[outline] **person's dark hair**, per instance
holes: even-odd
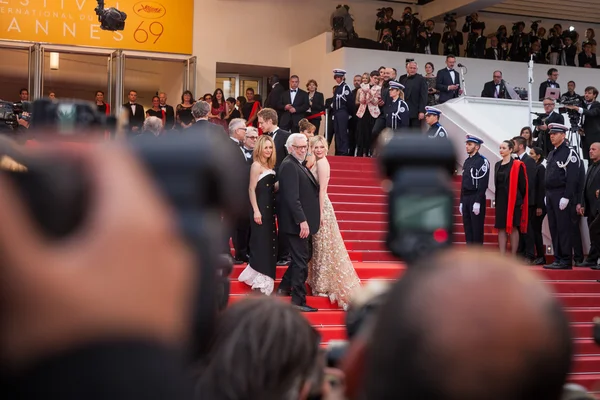
[[[593,93],[594,97],[597,97],[599,92],[597,88],[592,86],[587,86],[589,87],[586,87],[584,92],[592,91],[591,92]]]
[[[457,58],[452,54],[448,54],[446,57],[446,61],[450,59],[451,58],[455,58],[453,59]]]
[[[137,91],[135,90],[131,90],[127,93],[129,94],[134,93],[137,95]]]
[[[425,66],[430,65],[432,69],[432,72],[436,71],[435,70],[434,64],[431,62],[427,62],[425,65]]]
[[[379,76],[380,76],[380,74],[378,70],[374,70],[370,73],[370,77]]]
[[[299,80],[299,77],[296,75],[292,75],[291,77],[290,75],[290,80],[293,79],[294,79],[294,78]]]
[[[524,149],[527,145],[527,141],[521,136],[516,136],[512,138],[512,140],[515,144],[515,142],[519,145],[524,147]]]
[[[270,84],[272,85],[279,82],[279,76],[277,74],[273,74],[270,78]]]
[[[429,19],[425,22],[429,23],[427,22],[432,22],[435,26],[435,21],[433,19]]]
[[[23,94],[21,93],[26,92],[28,93],[28,89],[26,88],[21,88],[19,92],[19,94]]]
[[[557,72],[559,71],[555,68],[551,68],[547,71],[547,75],[549,76],[556,72]]]
[[[240,103],[240,108],[241,108],[247,103],[247,99],[243,96],[239,96],[238,98],[237,96],[237,101],[241,102]]]
[[[212,97],[213,97],[211,93],[205,93],[202,98],[202,100],[206,101],[207,97],[209,97],[210,95],[212,101]]]
[[[570,84],[572,83],[575,87],[576,85],[575,81],[572,80],[567,83]]]
[[[394,72],[397,77],[397,69],[396,68],[392,68],[392,69]]]
[[[514,150],[514,142],[511,140],[504,140],[503,143],[506,143],[508,147],[511,151]]]
[[[181,100],[181,104],[185,103],[184,102],[184,97],[186,94],[190,96],[190,103],[193,104],[194,102],[194,97],[191,91],[190,90],[186,90],[182,93]]]
[[[291,398],[290,393],[296,393],[296,399],[303,384],[311,378],[318,356],[320,337],[305,318],[288,304],[268,297],[256,297],[235,303],[224,311],[219,317],[210,351],[199,367],[196,393],[198,398],[213,399],[250,399],[275,400]]]
[[[217,93],[219,92],[221,93],[222,101],[225,102],[225,97],[222,89],[218,88],[216,88],[212,96],[212,107],[216,109],[218,109],[220,106],[216,97]]]
[[[95,93],[95,95],[96,97],[98,93],[101,93],[104,97],[105,93],[101,90],[97,90]]]
[[[527,146],[531,146],[532,144],[533,139],[532,134],[532,129],[528,126],[524,126],[520,131],[520,137],[526,131],[530,132],[529,133],[529,139],[525,139],[527,143]]]
[[[541,164],[543,161],[544,160],[543,149],[539,147],[534,147],[530,150],[533,150],[536,155],[540,156],[539,161],[538,159],[537,164]]]
[[[226,102],[232,103],[234,104],[236,103],[236,99],[233,97],[228,97],[226,100]]]
[[[250,91],[250,92],[254,93],[254,89],[251,87],[250,87],[246,89],[246,92]]]
[[[436,358],[440,346],[452,347],[451,343],[440,344],[439,339],[432,343],[432,335],[427,333],[443,328],[429,318],[419,313],[423,284],[432,280],[432,276],[439,274],[447,266],[429,258],[407,270],[399,281],[391,289],[387,301],[380,307],[370,341],[376,345],[368,347],[364,367],[365,373],[362,399],[403,399],[458,400],[473,399],[504,400],[559,399],[569,369],[572,350],[569,323],[557,301],[549,302],[545,309],[545,317],[551,330],[554,347],[543,352],[538,350],[532,355],[522,355],[530,362],[523,362],[520,367],[521,371],[498,383],[477,379],[467,385],[470,391],[486,394],[466,397],[456,393],[465,384],[452,380],[450,371],[458,366],[451,364],[453,360]],[[502,390],[494,390],[500,385]],[[496,386],[491,390],[490,385]]]

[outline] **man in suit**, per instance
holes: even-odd
[[[280,125],[283,129],[290,130],[293,132],[299,132],[298,124],[301,119],[304,118],[306,112],[310,106],[307,92],[298,88],[299,84],[299,76],[293,75],[290,79],[290,89],[282,93],[279,105],[282,110]]]
[[[428,96],[428,88],[426,80],[422,75],[417,73],[418,69],[418,65],[416,61],[410,61],[406,66],[407,74],[401,76],[399,82],[405,87],[404,92],[404,101],[408,104],[410,121],[409,124],[410,127],[421,127],[423,121],[425,117],[425,107],[427,106]]]
[[[527,232],[521,232],[519,244],[518,253],[525,258],[531,263],[535,260],[535,235],[531,221],[534,219],[536,211],[535,201],[536,197],[535,191],[536,185],[537,165],[534,159],[529,156],[526,151],[527,144],[525,139],[521,136],[517,136],[512,139],[514,146],[513,153],[525,164],[528,183],[528,202],[529,206],[528,215],[528,222]]]
[[[278,123],[277,114],[275,110],[268,108],[264,108],[258,112],[258,120],[259,126],[263,133],[272,137],[275,144],[275,149],[276,163],[274,169],[276,173],[276,179],[279,180],[279,170],[282,163],[288,154],[286,144],[291,132],[283,130],[278,127]],[[278,234],[278,258],[277,265],[286,265],[289,263],[290,255],[285,235],[279,229]],[[279,222],[280,216],[280,201],[281,199],[280,192],[276,192],[275,203],[275,213]]]
[[[264,108],[271,108],[276,110],[279,119],[281,119],[283,108],[281,108],[281,98],[285,90],[279,81],[278,75],[272,75],[269,79],[269,83],[271,86],[271,90],[268,95],[264,103]]]
[[[435,22],[430,19],[426,21],[426,28],[425,32],[427,37],[427,44],[425,48],[425,54],[439,55],[439,46],[441,39],[441,34],[434,32],[435,26]]]
[[[164,125],[165,130],[172,130],[175,125],[175,115],[174,108],[167,104],[167,96],[165,92],[159,92],[159,105],[161,109],[165,114],[165,127]]]
[[[503,47],[498,45],[498,39],[496,35],[495,35],[490,38],[490,46],[485,51],[484,58],[490,60],[506,60],[507,54],[506,49]]]
[[[303,165],[308,149],[308,140],[303,134],[291,134],[286,144],[289,154],[281,164],[279,172],[279,188],[280,196],[279,229],[285,236],[290,249],[291,257],[291,262],[277,291],[279,295],[291,294],[293,306],[303,312],[312,312],[318,310],[307,305],[305,284],[308,274],[308,263],[312,257],[310,249],[311,236],[317,233],[320,225],[319,186],[311,172]]]
[[[583,186],[582,201],[581,207],[578,207],[577,211],[579,215],[587,217],[591,246],[587,258],[579,266],[586,267],[590,267],[597,270],[599,269],[598,260],[600,257],[600,202],[599,198],[600,190],[600,155],[600,143],[597,142],[590,144],[589,157],[590,162]]]
[[[446,62],[447,68],[440,69],[437,74],[436,83],[436,89],[440,92],[439,97],[439,103],[441,104],[451,99],[456,98],[463,92],[460,86],[460,74],[453,69],[456,62],[456,59],[454,55],[448,55],[446,58]]]
[[[511,98],[506,89],[505,83],[502,78],[502,72],[498,70],[493,72],[493,80],[485,83],[480,97],[492,98],[496,98],[509,99]]]
[[[572,106],[567,106],[569,109],[578,111],[581,116],[582,138],[582,148],[585,159],[589,159],[589,151],[591,143],[600,142],[600,102],[597,101],[598,91],[595,87],[589,86],[591,87],[586,87],[584,97],[584,107]]]
[[[210,113],[212,107],[210,103],[201,100],[193,104],[191,111],[192,115],[195,119],[195,123],[189,128],[184,131],[187,134],[213,134],[223,136],[227,134],[221,125],[214,124],[208,121],[208,116]]]
[[[129,124],[128,126],[130,133],[137,134],[141,129],[143,125],[145,118],[145,112],[143,106],[137,103],[137,92],[131,89],[128,95],[129,102],[124,104],[123,107],[128,111]]]
[[[559,76],[559,71],[555,68],[550,68],[547,73],[548,79],[540,84],[539,93],[539,101],[543,101],[546,96],[546,90],[549,88],[553,88],[560,89],[560,85],[556,82]],[[559,96],[560,98],[560,93]]]
[[[578,56],[578,63],[579,67],[598,68],[596,55],[592,53],[592,43],[586,42],[583,46],[583,51],[580,52]]]
[[[239,213],[240,217],[233,221],[231,232],[229,236],[231,237],[235,252],[234,263],[241,264],[248,261],[248,245],[250,226],[250,204],[248,192],[250,170],[251,162],[248,162],[243,146],[247,131],[245,119],[238,118],[231,121],[228,128],[229,132],[229,144],[234,147],[236,157],[243,161],[244,171],[238,171],[243,180],[238,189],[238,195],[242,198],[248,198],[246,203],[247,209],[243,210]],[[258,137],[257,132],[254,136]]]
[[[550,140],[548,132],[548,126],[553,123],[564,124],[564,116],[555,111],[555,100],[548,98],[544,98],[543,104],[546,115],[541,119],[545,122],[542,125],[536,126],[533,132],[533,137],[538,139],[538,145],[544,152],[544,157],[547,157],[550,152],[554,149],[554,147]]]

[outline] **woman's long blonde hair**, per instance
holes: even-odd
[[[262,164],[267,166],[269,169],[273,169],[276,163],[276,151],[274,141],[270,136],[266,135],[262,135],[258,139],[253,152],[253,161],[258,162]],[[273,148],[272,155],[267,160],[263,160],[263,151],[266,146],[267,142],[270,142]]]
[[[317,143],[322,142],[327,152],[329,146],[328,145],[327,141],[324,136],[316,135],[310,139],[310,148],[313,149],[314,149],[314,147]]]

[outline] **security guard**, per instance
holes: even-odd
[[[394,81],[389,81],[389,92],[390,98],[385,104],[384,108],[386,123],[386,127],[395,130],[405,127],[405,128],[409,127],[409,108],[406,102],[401,99],[401,91],[406,87],[398,82]]]
[[[335,80],[338,86],[335,88],[332,106],[334,135],[336,148],[335,155],[349,155],[349,139],[348,126],[349,118],[353,115],[354,109],[354,99],[350,87],[346,84],[345,79],[346,71],[341,69],[334,69],[333,72]]]
[[[442,113],[442,111],[434,107],[426,106],[425,109],[425,121],[430,127],[427,133],[428,137],[432,139],[438,138],[442,138],[447,139],[448,137],[447,131],[445,129],[439,122],[439,118]]]
[[[484,224],[486,212],[486,192],[488,187],[490,166],[489,161],[479,153],[480,146],[484,141],[475,135],[466,135],[466,150],[469,157],[465,161],[463,165],[463,169],[459,211],[463,217],[463,223],[466,241],[467,244],[483,244],[484,240]]]
[[[546,191],[546,203],[548,220],[554,251],[555,261],[551,264],[543,267],[549,269],[572,269],[572,224],[571,217],[578,196],[576,192],[579,180],[581,161],[575,149],[568,147],[565,137],[570,128],[561,124],[552,123],[548,125],[550,141],[555,148],[548,156],[545,179]]]

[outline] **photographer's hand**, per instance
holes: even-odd
[[[160,197],[150,180],[137,161],[123,150],[103,149],[78,154],[91,189],[89,211],[82,226],[70,237],[59,242],[42,237],[14,188],[4,177],[0,175],[0,248],[2,253],[0,288],[3,295],[3,311],[0,322],[0,349],[4,362],[14,367],[23,366],[40,358],[91,342],[127,338],[155,340],[168,344],[177,344],[185,337],[192,295],[193,275],[193,257],[176,230],[174,214]],[[62,154],[56,159],[73,158],[73,154]]]

